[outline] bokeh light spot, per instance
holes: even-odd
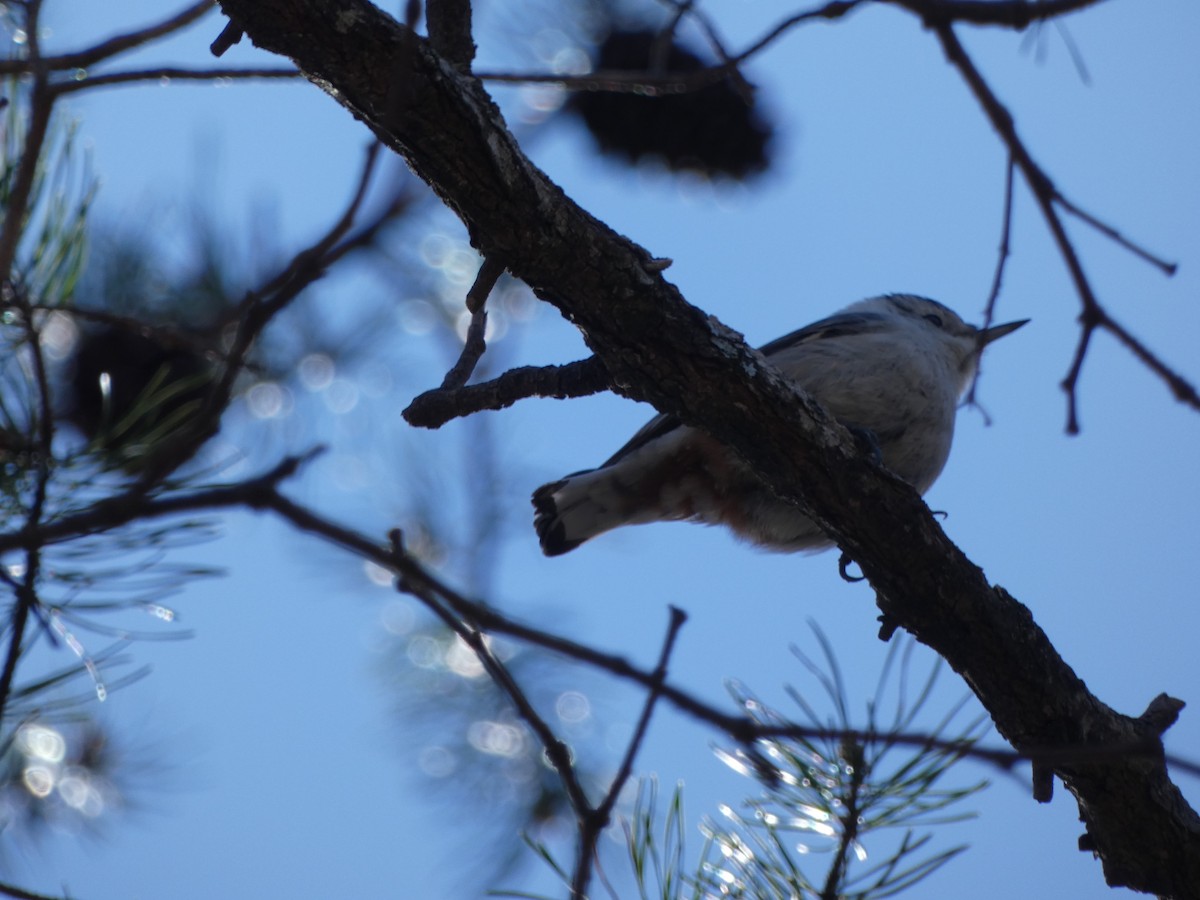
[[[45,798],[53,791],[55,784],[55,773],[51,767],[39,764],[27,766],[22,772],[22,780],[28,792],[37,798]]]
[[[393,582],[394,576],[390,570],[371,561],[365,561],[363,565],[365,575],[372,584],[382,587],[391,587]],[[401,604],[398,600],[384,610],[384,616],[388,614],[387,610],[393,605],[407,608],[407,604]]]
[[[447,777],[455,772],[457,768],[457,761],[454,755],[444,747],[435,745],[424,748],[419,755],[418,764],[422,771],[430,777],[441,778]]]
[[[419,252],[422,259],[428,266],[439,269],[443,267],[456,246],[456,242],[451,238],[443,233],[437,232],[430,232],[423,237],[419,246]]]
[[[65,772],[57,784],[57,791],[64,803],[84,815],[90,817],[96,817],[102,813],[105,805],[104,797],[95,785],[90,775],[84,770],[77,767],[73,767]]]
[[[247,393],[246,399],[249,410],[254,417],[261,419],[277,418],[286,415],[291,409],[290,392],[275,382],[264,381],[253,385]]]
[[[584,721],[589,718],[591,713],[589,700],[585,695],[577,691],[566,691],[559,695],[555,704],[556,713],[561,721],[570,724],[576,724]]]
[[[472,649],[456,636],[452,644],[446,649],[444,661],[447,667],[457,675],[467,678],[478,678],[484,674],[484,667]]]
[[[79,332],[78,328],[71,317],[58,311],[49,314],[41,328],[40,339],[43,349],[50,358],[57,360],[62,360],[69,356],[77,343]]]
[[[436,324],[437,318],[433,306],[428,301],[420,299],[407,300],[399,306],[398,314],[401,326],[407,333],[418,336],[425,335],[431,332]]]
[[[21,727],[18,732],[18,745],[26,758],[59,764],[64,758],[66,753],[66,741],[57,730],[42,725],[30,724]]]
[[[468,740],[473,747],[483,753],[511,758],[523,754],[525,750],[524,734],[518,727],[505,723],[478,719],[469,726],[467,734]]]
[[[298,374],[301,382],[305,388],[311,391],[321,391],[328,387],[334,379],[336,368],[332,358],[323,353],[311,353],[302,358],[298,366]]]
[[[417,635],[409,641],[406,650],[407,655],[411,663],[419,668],[430,669],[439,667],[442,660],[441,649],[436,641],[427,635]]]
[[[357,386],[349,380],[339,378],[333,380],[328,386],[324,396],[326,406],[334,415],[340,415],[350,412],[358,404],[359,394]]]
[[[392,635],[404,635],[409,633],[415,624],[416,616],[411,605],[398,599],[384,606],[380,615],[383,628]]]

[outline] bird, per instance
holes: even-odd
[[[758,348],[768,362],[877,452],[880,463],[924,495],[940,474],[949,456],[958,402],[976,374],[981,353],[988,345],[1027,324],[1028,319],[977,329],[940,302],[911,294],[889,294],[864,300]],[[833,545],[821,529],[795,506],[779,498],[730,448],[671,414],[655,416],[606,462],[539,487],[532,495],[537,535],[544,555],[559,557],[593,538],[618,527],[662,521],[689,521],[729,527],[739,538],[769,550],[783,552],[816,551]]]

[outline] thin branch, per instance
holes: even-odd
[[[543,630],[519,623],[486,605],[469,600],[436,577],[408,554],[397,555],[394,550],[336,523],[275,492],[267,491],[255,495],[256,508],[272,510],[299,530],[310,533],[393,572],[411,584],[422,584],[456,612],[482,630],[515,638],[594,667],[657,692],[679,710],[721,731],[745,746],[762,739],[801,738],[812,740],[846,740],[864,743],[886,739],[897,745],[929,748],[989,763],[1007,771],[1023,761],[1036,761],[1054,766],[1109,760],[1122,757],[1162,759],[1173,768],[1200,778],[1200,763],[1164,754],[1159,739],[1166,726],[1160,723],[1146,726],[1144,740],[1092,746],[1023,746],[1018,749],[980,747],[972,741],[942,739],[920,734],[884,733],[874,729],[823,728],[789,723],[761,723],[737,714],[728,713],[673,686],[618,656]],[[1161,695],[1147,710],[1180,709],[1180,701]]]
[[[210,45],[210,52],[215,57],[220,57],[233,46],[240,42],[244,32],[234,19],[231,17],[218,36]]]
[[[15,600],[8,625],[9,639],[5,655],[3,668],[0,672],[0,718],[6,713],[8,700],[11,693],[17,663],[22,653],[22,647],[30,614],[37,604],[37,595],[32,591],[30,579],[25,578],[18,586],[15,592]],[[35,562],[39,559],[36,551],[28,551],[27,558]]]
[[[794,15],[782,21],[743,51],[735,55],[724,55],[722,64],[687,73],[670,73],[659,76],[642,71],[596,71],[585,75],[487,72],[475,74],[482,80],[503,83],[552,83],[574,90],[620,92],[634,92],[643,94],[678,93],[697,90],[730,77],[740,78],[739,65],[762,51],[788,31],[805,22],[822,19],[834,20],[847,15],[867,0],[833,0],[816,9]]]
[[[998,26],[1021,30],[1034,23],[1058,18],[1098,4],[1104,0],[884,0],[903,7],[924,18],[947,22],[960,22],[968,24]]]
[[[859,833],[861,811],[859,805],[860,795],[868,774],[861,743],[853,740],[842,739],[843,753],[847,756],[853,753],[856,758],[851,764],[849,791],[839,817],[841,824],[841,835],[822,890],[819,896],[821,900],[840,900],[851,852]]]
[[[486,348],[485,338],[487,322],[487,311],[481,307],[472,313],[459,358],[445,376],[438,391],[451,391],[461,389],[473,373]]]
[[[427,0],[425,11],[426,24],[430,41],[436,51],[461,71],[468,72],[476,52],[476,46],[472,37],[472,17],[471,0]]]
[[[378,157],[380,144],[373,142],[368,148],[359,181],[350,202],[333,226],[314,244],[296,254],[285,268],[262,288],[247,294],[234,311],[236,327],[221,377],[205,399],[204,405],[188,423],[145,463],[135,489],[147,492],[191,457],[218,430],[221,416],[229,402],[234,386],[252,346],[268,323],[289,305],[308,287],[323,275],[327,267],[349,251],[338,244],[350,229],[365,199]]]
[[[14,261],[15,251],[28,210],[28,204],[54,101],[46,94],[47,74],[40,64],[39,19],[40,0],[27,6],[27,20],[29,55],[35,71],[32,101],[34,124],[26,138],[17,174],[17,185],[7,216],[0,248],[0,272],[7,278]],[[36,414],[36,476],[32,501],[22,531],[36,531],[43,519],[52,470],[54,426],[53,403],[41,337],[24,291],[13,285],[13,301],[21,309],[25,341],[29,348],[33,366],[38,406]],[[17,663],[22,653],[26,630],[31,612],[38,606],[37,584],[41,576],[42,547],[35,543],[26,543],[25,571],[15,592],[16,600],[10,614],[10,639],[0,677],[0,722],[4,717],[10,696]]]
[[[21,149],[21,155],[11,180],[5,205],[3,226],[0,230],[0,280],[8,281],[14,264],[17,248],[26,220],[30,198],[48,131],[53,108],[53,96],[49,93],[46,71],[40,66],[36,66],[31,94],[29,124]],[[36,62],[35,49],[37,45],[34,33],[38,24],[36,17],[32,15],[33,5],[27,26],[30,33],[31,60]]]
[[[650,69],[657,73],[665,70],[667,55],[683,18],[689,16],[695,19],[708,39],[710,46],[722,64],[730,64],[730,56],[710,19],[696,11],[696,0],[666,0],[668,6],[672,7],[673,14],[668,22],[664,25],[655,41]],[[731,85],[745,103],[751,104],[753,100],[753,89],[738,68],[732,66],[728,72]]]
[[[655,75],[642,71],[597,71],[582,75],[485,71],[476,74],[481,80],[502,83],[531,84],[554,84],[577,91],[635,92],[641,94],[678,93],[698,90],[728,78],[740,79],[740,65],[760,53],[795,27],[816,20],[832,21],[847,16],[867,0],[832,0],[820,6],[785,18],[739,53],[730,55],[720,43],[710,23],[701,17],[701,25],[722,60],[721,64],[692,72]],[[1032,23],[1058,17],[1098,3],[1102,0],[1049,0],[1033,3],[1022,0],[999,2],[995,0],[884,0],[911,10],[923,18],[947,22],[960,21],[978,25],[994,25],[1022,29]],[[700,16],[697,11],[689,10],[693,16]]]
[[[491,291],[504,271],[504,265],[491,258],[485,258],[477,274],[475,281],[466,296],[465,305],[472,314],[459,359],[446,375],[438,390],[445,391],[456,390],[463,387],[469,379],[486,349],[485,341],[487,316],[484,306]]]
[[[0,895],[12,898],[16,900],[63,900],[67,895],[54,896],[33,892],[5,883],[0,883]]]
[[[1067,200],[1037,163],[1017,133],[1012,115],[996,96],[964,49],[949,21],[927,21],[927,25],[937,34],[948,60],[961,74],[1025,177],[1070,274],[1083,307],[1080,316],[1081,334],[1071,366],[1061,385],[1068,396],[1067,433],[1074,434],[1079,432],[1077,385],[1093,330],[1102,327],[1108,330],[1140,360],[1166,383],[1176,398],[1194,409],[1200,410],[1200,396],[1195,387],[1153,353],[1111,317],[1099,302],[1058,212],[1057,205],[1080,218],[1123,246],[1170,274],[1173,268],[1125,239],[1115,230],[1084,213]]]
[[[1159,269],[1168,277],[1177,273],[1178,264],[1164,259],[1130,240],[1113,227],[1080,208],[1072,201],[1056,190],[1056,199],[1063,208],[1099,232],[1144,261]]]
[[[1165,382],[1177,400],[1200,411],[1200,394],[1195,386],[1166,364],[1123,326],[1105,312],[1099,324],[1112,334],[1146,366]]]
[[[111,38],[84,50],[71,53],[45,57],[42,63],[50,70],[86,68],[102,61],[139,47],[156,39],[167,36],[197,20],[215,5],[215,0],[200,0],[171,17],[151,26]],[[27,71],[27,63],[23,60],[13,60],[0,63],[0,74],[6,74]]]
[[[604,829],[608,824],[620,794],[631,775],[635,759],[644,741],[652,715],[667,675],[667,666],[679,631],[687,618],[686,613],[675,606],[669,606],[670,619],[657,664],[652,675],[653,681],[643,705],[642,711],[621,763],[602,801],[581,823],[575,871],[572,883],[572,897],[585,898],[599,839]]]
[[[820,19],[832,21],[844,17],[861,5],[864,0],[833,0],[816,9],[794,15],[781,21],[768,32],[752,44],[745,50],[730,59],[729,65],[737,65],[762,51],[788,31],[805,22]]]
[[[503,274],[505,270],[504,264],[491,257],[484,259],[473,283],[466,296],[466,308],[473,313],[482,309],[499,279]]]
[[[144,476],[125,491],[82,510],[47,523],[0,534],[0,552],[71,540],[79,536],[117,528],[143,517],[155,517],[201,509],[253,504],[256,480],[226,487],[152,500],[151,494],[170,468],[184,462],[214,428],[251,341],[271,317],[317,277],[329,265],[352,250],[369,244],[387,222],[410,206],[414,196],[403,189],[379,212],[375,219],[343,239],[364,199],[377,154],[375,143],[369,151],[355,196],[333,227],[317,243],[298,254],[280,274],[259,291],[250,293],[239,308],[238,320],[243,326],[226,358],[225,396],[214,401],[211,411],[198,413],[198,424],[180,438],[170,457],[157,462],[157,476]],[[263,479],[285,477],[290,468],[301,464],[307,457],[296,457],[280,465],[278,476],[268,473]]]
[[[406,421],[417,427],[436,428],[453,419],[485,410],[496,410],[509,407],[519,400],[531,397],[550,397],[558,399],[586,396],[610,389],[609,375],[602,362],[595,356],[561,366],[521,367],[507,371],[495,379],[450,391],[439,389],[419,394],[402,413]]]
[[[301,74],[298,70],[277,68],[248,69],[242,68],[188,69],[166,67],[154,69],[120,72],[91,76],[82,79],[56,82],[51,88],[51,93],[56,97],[93,88],[136,84],[148,81],[176,80],[181,81],[214,81],[222,79],[247,80],[257,79],[270,80],[291,80],[299,78]]]
[[[367,149],[362,171],[350,202],[331,228],[311,246],[297,253],[283,270],[261,288],[248,294],[238,306],[237,316],[271,317],[294,299],[299,292],[297,285],[301,282],[305,287],[320,274],[339,241],[350,229],[365,198],[379,153],[380,145],[373,141]]]
[[[495,684],[508,696],[518,715],[532,730],[541,744],[547,760],[556,772],[579,819],[586,822],[591,812],[590,803],[575,772],[571,751],[558,737],[533,707],[528,698],[504,665],[491,651],[487,644],[486,637],[477,626],[469,623],[446,607],[441,597],[430,589],[429,581],[412,579],[400,575],[397,579],[397,590],[414,596],[439,617],[474,653]],[[398,557],[406,556],[399,529],[390,534],[392,554]]]
[[[0,534],[0,552],[64,542],[83,536],[110,531],[140,520],[159,518],[176,514],[242,506],[255,509],[263,507],[277,484],[290,477],[320,451],[316,450],[304,455],[288,457],[264,475],[236,483],[200,489],[167,497],[149,498],[143,492],[133,489],[100,501],[81,511],[37,526]]]
[[[997,262],[984,313],[982,328],[986,330],[994,322],[995,307],[998,300],[1003,280],[1004,271],[1011,252],[1010,245],[1014,191],[1014,162],[1010,153],[1006,163],[1001,235],[998,250]]]
[[[1014,163],[1010,154],[1006,164],[1001,235],[996,266],[984,313],[981,329],[986,330],[994,320],[995,307],[999,297],[1005,268],[1010,255],[1010,243],[1014,189]],[[986,424],[991,424],[990,418],[978,402],[976,394],[982,368],[978,365],[964,404],[980,409]]]

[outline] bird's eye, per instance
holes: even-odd
[[[933,326],[939,329],[943,327],[943,321],[940,315],[934,313],[930,313],[923,316],[926,320],[933,324]]]

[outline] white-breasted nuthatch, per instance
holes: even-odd
[[[936,301],[912,295],[893,294],[858,302],[833,315],[767,344],[759,350],[782,374],[815,399],[842,424],[869,437],[878,448],[883,465],[923,493],[934,483],[949,456],[958,401],[972,380],[984,347],[1024,325],[1028,319],[982,329],[964,323],[956,313]],[[669,520],[687,520],[727,526],[743,539],[776,551],[820,550],[831,543],[818,526],[768,488],[737,456],[718,441],[668,415],[658,415],[600,468],[579,472],[543,486],[534,493],[535,525],[544,553],[550,556],[564,554],[591,538],[619,526]]]

